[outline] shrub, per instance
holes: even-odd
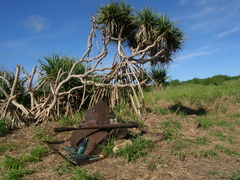
[[[6,119],[0,119],[0,137],[3,136],[4,136],[10,133],[11,131],[7,125],[6,123]]]

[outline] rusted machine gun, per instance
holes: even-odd
[[[136,128],[140,126],[135,122],[128,122],[130,123],[118,124],[109,124],[94,126],[87,126],[81,127],[81,126],[76,128],[74,127],[58,127],[54,128],[54,131],[57,132],[71,131],[76,130],[94,129],[105,130],[109,130],[123,128]]]

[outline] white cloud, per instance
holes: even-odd
[[[235,32],[240,30],[240,27],[236,27],[234,28],[224,32],[217,35],[217,37],[222,38],[220,37],[224,37]]]
[[[208,50],[208,47],[210,48],[215,46],[207,46],[202,48],[199,51],[185,55],[180,56],[180,57],[177,59],[181,61],[184,60],[191,59],[196,57],[209,55],[219,52],[224,52],[235,49],[239,49],[240,47],[240,45],[232,45],[232,46],[225,48],[227,47],[223,48],[219,48],[211,49]],[[207,50],[204,50],[205,49]]]
[[[189,59],[200,56],[208,55],[212,54],[216,52],[218,52],[222,50],[221,48],[217,48],[219,49],[208,50],[202,51],[191,53],[187,55],[183,56],[180,57],[179,60],[184,60]]]
[[[188,16],[188,18],[192,19],[203,18],[201,17],[206,17],[210,14],[212,14],[216,12],[216,8],[214,7],[206,7],[208,8],[203,8],[201,9],[197,12],[195,12]]]
[[[38,15],[29,15],[31,16],[27,17],[27,19],[23,21],[23,23],[24,27],[32,30],[35,32],[37,32],[37,33],[47,28],[48,27],[48,23],[46,19]]]
[[[187,0],[180,0],[179,2],[180,6],[184,6],[185,5]]]

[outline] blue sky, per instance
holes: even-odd
[[[0,65],[12,71],[16,64],[22,64],[26,70],[30,71],[34,65],[38,65],[38,59],[42,60],[44,56],[50,56],[54,53],[58,53],[69,56],[80,57],[86,49],[87,40],[90,30],[90,15],[96,13],[96,8],[111,1],[107,0],[37,0],[0,0]],[[179,27],[183,30],[187,38],[183,50],[175,55],[175,61],[169,67],[168,74],[173,79],[186,80],[194,78],[205,78],[220,74],[232,76],[240,75],[240,14],[240,0],[171,0],[167,1],[163,0],[125,0],[138,10],[145,6],[151,7],[157,12],[168,15],[172,21],[176,22]]]

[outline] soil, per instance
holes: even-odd
[[[198,124],[196,120],[198,115],[193,115],[180,116],[175,114],[159,115],[151,112],[146,114],[142,118],[144,123],[147,128],[148,132],[154,132],[144,134],[141,138],[151,139],[154,143],[153,149],[145,156],[140,158],[135,161],[128,163],[121,157],[108,157],[90,164],[82,165],[81,168],[85,170],[90,174],[97,173],[101,175],[102,179],[113,180],[143,180],[176,179],[180,180],[195,179],[220,179],[224,178],[229,179],[232,173],[240,170],[240,126],[235,124],[236,119],[239,123],[240,117],[231,117],[227,114],[213,115],[212,118],[217,120],[222,119],[230,122],[234,125],[230,127],[214,126],[209,129],[205,129]],[[7,144],[14,144],[14,146],[10,151],[0,154],[0,163],[4,160],[6,156],[16,157],[28,152],[36,146],[40,144],[47,148],[47,145],[39,141],[36,137],[36,129],[40,128],[44,129],[57,140],[66,141],[66,142],[55,146],[64,154],[63,147],[70,145],[69,139],[72,132],[53,133],[53,127],[60,127],[57,122],[53,121],[44,123],[39,126],[33,126],[17,130],[6,136],[0,138],[0,145]],[[34,169],[34,173],[26,176],[22,179],[28,180],[65,179],[71,179],[74,175],[70,172],[60,173],[56,169],[62,166],[63,158],[51,150],[40,162],[27,164],[27,169]],[[178,137],[172,140],[163,140],[161,136],[153,133],[161,133],[164,131],[160,127],[161,122],[165,121],[170,119],[180,122],[182,127],[179,131]],[[210,134],[219,130],[226,135],[232,136],[232,142],[230,143]],[[226,147],[239,153],[233,156],[215,149],[216,144]],[[189,147],[185,149],[176,150],[175,155],[171,149],[179,142],[188,142]],[[213,150],[217,152],[218,156],[214,157],[205,157],[197,152],[206,150]],[[198,137],[206,137],[210,142],[205,145],[200,145],[193,142]],[[0,178],[6,171],[0,168]]]

